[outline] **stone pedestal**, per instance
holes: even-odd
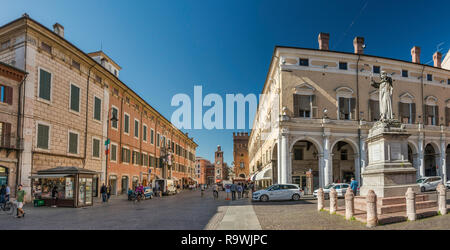
[[[369,163],[362,175],[363,181],[363,185],[360,189],[360,196],[367,196],[369,190],[373,190],[379,199],[385,197],[404,196],[409,187],[416,193],[419,193],[419,187],[416,183],[416,170],[408,160],[408,151],[407,138],[410,136],[398,121],[394,120],[377,122],[369,132],[368,141]]]

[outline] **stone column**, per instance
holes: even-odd
[[[415,221],[416,219],[416,205],[415,201],[416,199],[416,195],[412,188],[408,188],[406,194],[405,193],[406,203],[407,217],[409,221]]]
[[[348,187],[345,194],[345,200],[346,218],[347,220],[351,220],[354,215],[354,195],[352,189],[349,187]]]
[[[290,157],[288,141],[288,134],[289,132],[287,128],[283,128],[281,134],[281,160],[280,158],[281,164],[281,170],[280,183],[287,183],[288,179],[288,171],[289,165],[288,161],[290,160]]]
[[[277,176],[276,183],[273,184],[278,184],[282,182],[280,182],[281,176],[281,168],[282,164],[281,151],[281,135],[279,135],[277,142]]]
[[[324,167],[323,165],[324,173],[324,186],[328,185],[328,184],[332,183],[332,159],[330,153],[330,137],[329,132],[325,132],[323,136],[323,143],[324,147],[323,157]]]
[[[424,142],[423,133],[419,133],[419,137],[418,146],[419,150],[418,151],[419,169],[420,177],[424,177],[425,175],[425,170],[424,153]]]
[[[317,191],[318,204],[318,208],[317,206],[318,211],[322,211],[324,207],[324,193],[322,188],[319,188],[318,193]]]
[[[378,222],[377,213],[377,197],[374,191],[373,190],[369,190],[366,199],[367,209],[367,222],[366,226],[369,227],[373,227],[377,226]]]
[[[330,196],[329,194],[330,200],[330,214],[335,214],[337,210],[338,205],[337,202],[338,202],[337,197],[337,193],[335,189],[333,188],[331,188],[330,191]]]
[[[358,182],[359,185],[360,183],[360,164],[361,166],[360,161],[360,156],[359,154],[355,154],[354,164],[355,170],[355,180],[359,181]]]
[[[446,215],[447,213],[446,195],[446,187],[441,183],[440,183],[437,188],[438,196],[438,208],[441,215]]]
[[[359,156],[361,160],[360,163],[361,164],[360,169],[359,176],[357,176],[356,180],[357,180],[360,186],[362,186],[363,185],[361,175],[364,171],[366,166],[367,166],[367,151],[366,147],[365,138],[361,138],[360,146],[361,148],[361,153]]]
[[[447,179],[447,175],[446,160],[446,141],[445,134],[443,133],[441,133],[441,146],[440,144],[441,152],[440,166],[440,170],[442,174],[443,175],[441,175],[444,181],[448,180]]]

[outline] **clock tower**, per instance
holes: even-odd
[[[214,164],[215,170],[215,176],[216,182],[223,180],[223,168],[224,164],[223,159],[223,152],[220,145],[218,145],[215,154],[215,160]]]

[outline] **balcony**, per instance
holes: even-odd
[[[13,135],[7,134],[5,135],[0,135],[0,149],[15,150],[23,150],[23,139],[17,137]]]

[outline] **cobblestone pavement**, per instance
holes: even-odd
[[[26,214],[25,218],[15,218],[0,211],[0,230],[9,229],[125,229],[159,229],[202,230],[222,207],[227,205],[230,201],[226,201],[222,192],[219,200],[213,200],[212,193],[208,190],[202,198],[199,191],[184,191],[179,194],[172,196],[158,197],[136,203],[126,200],[125,196],[114,199],[105,204],[97,203],[92,207],[84,208],[57,208],[41,207],[35,208],[28,204],[25,208]]]
[[[319,230],[327,229],[332,230],[367,230],[365,224],[357,221],[347,221],[343,216],[337,215],[331,215],[327,212],[317,212],[317,200],[313,199],[304,199],[296,202],[292,201],[276,201],[264,203],[258,202],[253,202],[253,207],[263,230],[302,230],[304,229]],[[416,230],[420,229],[424,230],[429,229],[450,229],[450,214],[443,216],[437,216],[423,219],[413,222],[405,222],[386,225],[376,227],[375,229],[402,229],[411,229]],[[339,206],[343,206],[345,202],[343,198],[338,200]],[[435,199],[435,193],[430,193],[430,199]],[[325,201],[325,206],[328,206],[329,201]],[[447,198],[450,198],[450,194],[448,194]]]

